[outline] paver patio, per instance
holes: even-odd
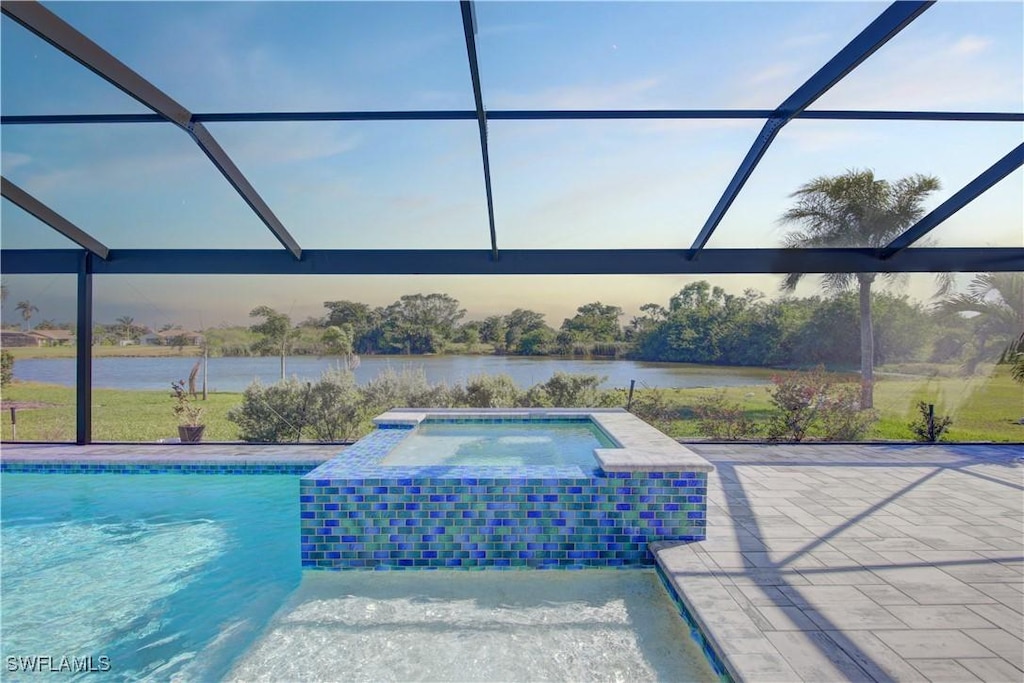
[[[655,544],[657,560],[719,651],[737,681],[1024,681],[1024,446],[802,445],[698,444],[690,447],[717,466],[709,479],[708,539],[695,544]],[[131,460],[188,458],[201,459],[327,459],[337,453],[338,446],[289,446],[255,447],[246,445],[142,446],[120,445],[87,446],[3,445],[3,460]]]
[[[658,544],[657,559],[704,629],[712,637],[734,678],[750,681],[1024,681],[1024,447],[1017,446],[739,445],[697,445],[692,448],[718,467],[709,480],[708,539],[694,544]]]

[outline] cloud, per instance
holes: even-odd
[[[848,125],[830,125],[820,126],[805,125],[811,122],[804,122],[800,125],[787,126],[783,134],[786,141],[793,144],[798,151],[816,153],[839,149],[850,149],[855,145],[879,139],[877,135],[870,134],[864,128]]]
[[[32,157],[27,154],[4,151],[0,155],[0,165],[5,175],[18,168],[32,163]]]
[[[967,35],[960,39],[949,48],[949,52],[954,55],[971,55],[985,50],[992,44],[991,40],[983,37],[971,35]]]
[[[747,85],[756,85],[773,82],[782,79],[787,79],[793,75],[798,70],[797,66],[791,63],[776,63],[763,68],[754,72],[746,78]]]
[[[363,134],[345,129],[344,124],[330,123],[277,122],[264,124],[212,124],[208,126],[227,151],[243,169],[256,166],[274,166],[284,163],[297,163],[331,158],[357,149],[363,143]]]
[[[820,109],[998,109],[1021,106],[1024,91],[1019,56],[1017,60],[989,59],[984,54],[992,43],[986,39],[969,35],[956,39],[952,38],[910,41],[890,45],[860,66],[823,96],[813,107]]]
[[[164,149],[138,152],[136,147],[134,152],[106,156],[101,158],[63,157],[64,167],[55,170],[39,168],[37,163],[25,168],[22,176],[25,190],[43,195],[53,192],[67,193],[72,187],[75,194],[86,195],[93,193],[108,194],[111,187],[129,190],[151,186],[154,181],[163,182],[185,173],[193,173],[198,165],[205,162],[198,149],[175,151]]]

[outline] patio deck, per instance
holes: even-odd
[[[1024,446],[953,445],[694,445],[690,446],[718,468],[709,478],[708,540],[690,544],[656,544],[658,562],[719,650],[735,679],[750,681],[1023,681],[1024,668]],[[64,460],[247,459],[327,459],[338,452],[338,446],[253,446],[236,444],[187,446],[114,445],[70,446],[4,444],[2,460]]]
[[[701,445],[693,448],[718,468],[709,479],[708,536],[705,542],[683,545],[664,544],[656,552],[660,564],[718,649],[736,679],[751,681],[1024,681],[1024,484],[1024,446]]]

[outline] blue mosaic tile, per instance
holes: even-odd
[[[409,429],[379,429],[300,479],[302,566],[309,569],[563,568],[651,566],[655,562],[646,545],[659,540],[704,540],[706,532],[706,472],[604,472],[598,468],[539,466],[383,466],[380,461],[413,431]],[[524,422],[523,418],[493,418],[493,422]],[[463,418],[448,418],[444,421],[480,421]]]

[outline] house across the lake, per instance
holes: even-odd
[[[72,331],[64,329],[44,329],[31,331],[3,330],[0,334],[0,346],[7,347],[29,347],[60,346],[74,343],[75,336]]]

